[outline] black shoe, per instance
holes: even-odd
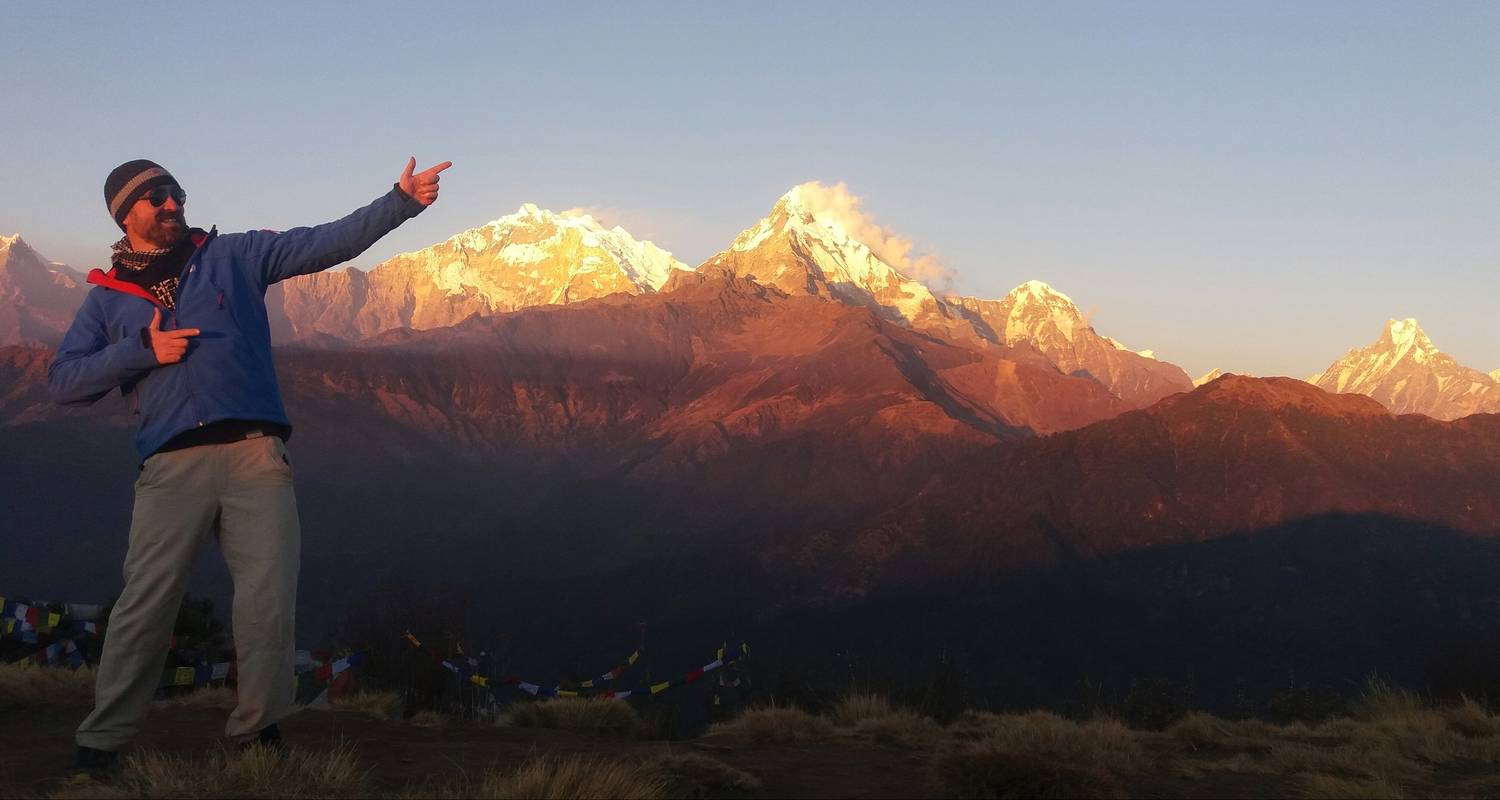
[[[74,765],[70,771],[71,776],[83,776],[96,778],[104,776],[113,770],[116,764],[118,753],[79,745],[76,749]]]
[[[241,750],[248,750],[255,747],[263,747],[277,754],[285,754],[287,747],[281,735],[277,724],[273,724],[262,729],[251,739],[241,744]]]

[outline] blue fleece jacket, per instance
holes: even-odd
[[[225,419],[259,420],[289,425],[273,364],[265,295],[268,286],[289,277],[320,271],[352,259],[426,207],[395,189],[366,206],[335,222],[280,232],[263,231],[220,235],[215,231],[197,236],[197,248],[184,267],[173,313],[160,306],[144,289],[97,269],[89,274],[93,285],[49,368],[49,392],[56,402],[68,405],[90,405],[114,389],[135,393],[140,422],[135,445],[143,460],[177,434]],[[139,331],[148,326],[157,307],[163,311],[162,329],[199,328],[182,361],[159,366],[151,349],[144,345]]]

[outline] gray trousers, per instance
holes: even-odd
[[[238,664],[238,703],[225,728],[226,736],[243,741],[291,712],[294,696],[294,610],[300,559],[300,528],[293,489],[292,470],[280,438],[263,436],[229,444],[200,446],[154,455],[146,461],[135,485],[135,502],[124,571],[125,587],[111,613],[96,682],[94,710],[77,729],[76,744],[115,752],[135,736],[162,677],[172,631],[195,556],[210,534],[215,535],[234,583],[232,626]]]

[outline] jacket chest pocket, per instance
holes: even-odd
[[[237,330],[240,326],[229,293],[229,289],[216,280],[212,279],[203,280],[203,286],[206,296],[199,301],[205,304],[203,315],[209,319],[213,319],[217,327],[226,330]]]

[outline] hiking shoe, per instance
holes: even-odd
[[[242,742],[240,746],[242,750],[249,750],[256,747],[263,747],[278,755],[285,755],[287,747],[280,733],[278,725],[273,724],[262,729],[252,738]]]
[[[116,764],[118,756],[118,752],[103,750],[79,745],[76,749],[74,764],[69,772],[72,777],[95,778],[102,778],[113,770]]]

